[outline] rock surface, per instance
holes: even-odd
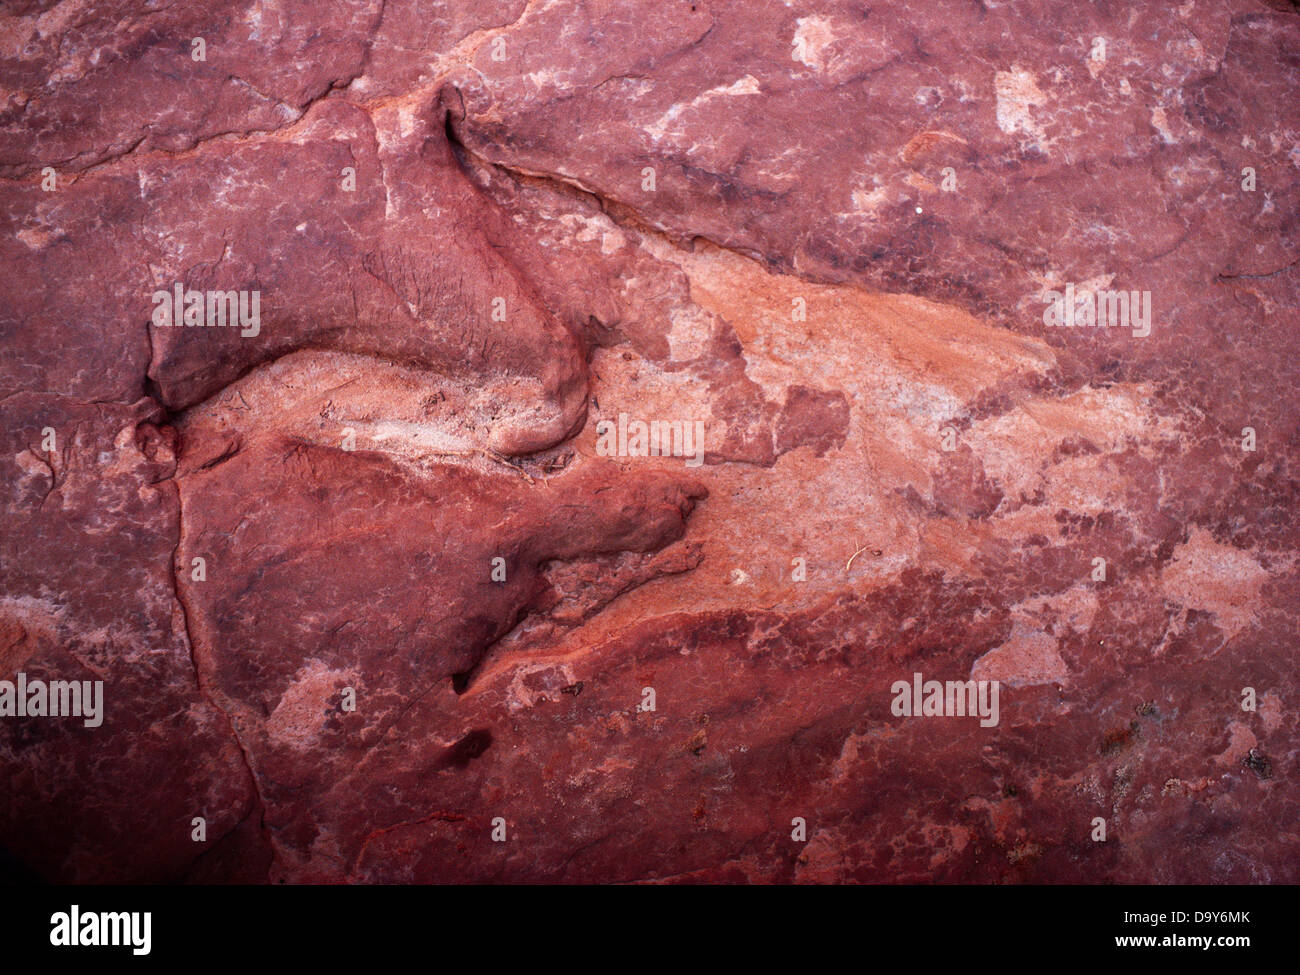
[[[0,713],[0,861],[16,874],[78,882],[1300,882],[1296,628],[1300,606],[1300,9],[1280,0],[1169,4],[765,2],[738,8],[708,0],[247,2],[77,4],[12,4],[0,18],[0,333],[5,532],[0,547],[0,679],[103,681],[103,721]],[[917,675],[998,687],[998,716],[900,716],[894,686]],[[1055,328],[1047,312],[1066,289],[1150,294],[1149,332],[1125,326]],[[197,328],[158,319],[176,284],[185,292],[258,294],[240,324]],[[646,457],[639,424],[671,440],[676,455]]]

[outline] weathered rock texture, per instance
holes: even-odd
[[[61,881],[332,882],[1300,882],[1296,628],[1300,601],[1300,11],[1291,2],[1075,3],[603,0],[108,3],[29,2],[0,14],[0,343],[4,532],[0,550],[0,680],[103,680],[105,720],[0,715],[0,843],[10,870]],[[1151,330],[1047,326],[1048,293],[1067,287],[1151,292]],[[1000,720],[895,714],[893,684],[929,679],[999,681]],[[257,330],[156,324],[154,292],[258,292]],[[609,456],[603,420],[702,429],[688,456]]]

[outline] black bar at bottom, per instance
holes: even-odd
[[[769,961],[772,951],[816,965],[828,962],[838,942],[863,962],[886,950],[926,962],[1069,959],[1182,963],[1192,956],[1228,963],[1271,957],[1291,939],[1282,930],[1293,888],[1284,887],[869,887],[791,892],[502,887],[6,887],[0,927],[6,959],[176,965],[317,960],[335,967],[351,958],[372,963],[389,956],[425,959],[437,969],[451,963],[470,944],[504,964],[570,957],[576,964],[632,964],[658,956],[665,965],[688,944],[735,959],[752,952]],[[126,942],[86,946],[86,940]]]

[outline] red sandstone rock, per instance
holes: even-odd
[[[103,680],[104,721],[0,714],[0,853],[52,880],[235,882],[1297,882],[1295,628],[1300,609],[1297,410],[1300,21],[1292,4],[1239,0],[1214,6],[959,5],[646,3],[375,3],[325,10],[308,3],[18,6],[0,17],[0,221],[4,520],[0,562],[0,680]],[[1152,293],[1151,331],[1048,326],[1044,296],[1067,286]],[[998,682],[998,718],[900,716],[894,686],[924,680]],[[257,328],[157,325],[155,295],[257,292]],[[640,422],[677,450],[630,450]]]

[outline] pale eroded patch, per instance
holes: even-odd
[[[1046,150],[1048,143],[1042,125],[1035,119],[1031,110],[1047,103],[1047,97],[1038,87],[1033,75],[1025,69],[1014,67],[1009,71],[997,72],[995,77],[996,115],[997,124],[1004,133],[1013,134],[1020,132],[1030,136]]]
[[[1240,632],[1253,620],[1262,585],[1268,578],[1268,573],[1257,561],[1244,551],[1216,542],[1208,531],[1198,527],[1193,530],[1187,542],[1175,550],[1171,562],[1162,570],[1161,581],[1165,594],[1171,599],[1186,607],[1211,612],[1229,639]]]
[[[830,20],[823,16],[815,15],[798,19],[793,40],[792,59],[816,70],[825,70],[825,49],[834,41],[835,37]]]
[[[971,678],[975,680],[996,680],[1014,687],[1065,681],[1068,677],[1069,671],[1059,652],[1057,640],[1042,630],[1016,623],[1008,640],[979,658],[972,667]]]
[[[268,736],[275,744],[306,751],[316,745],[331,705],[331,700],[343,686],[355,686],[355,676],[345,671],[333,670],[320,660],[312,660],[297,673],[293,682],[283,695],[265,725]]]

